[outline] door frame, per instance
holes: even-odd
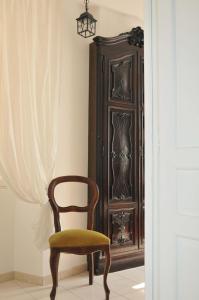
[[[153,300],[158,299],[159,290],[158,261],[159,250],[158,233],[159,216],[158,203],[159,185],[158,181],[159,157],[159,141],[158,118],[159,114],[158,107],[158,89],[157,52],[157,12],[156,10],[157,0],[144,0],[145,14],[144,22],[145,42],[144,50],[145,48],[145,280],[146,284],[145,289],[145,300]]]

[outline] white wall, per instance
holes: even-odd
[[[130,31],[133,27],[140,26],[143,28],[144,24],[143,19],[142,19],[137,16],[131,15],[129,10],[129,14],[120,13],[116,11],[109,8],[101,7],[99,10],[99,21],[97,24],[98,26],[97,35],[107,36],[107,37],[111,36],[115,36],[123,32],[125,32]]]
[[[14,267],[14,208],[15,198],[13,194],[7,189],[1,186],[0,191],[0,273],[5,273],[12,272]]]
[[[68,0],[59,0],[57,3],[57,9],[56,13],[62,22],[61,34],[63,43],[62,54],[62,60],[63,80],[62,85],[59,122],[59,143],[56,170],[56,176],[72,174],[87,175],[88,154],[88,103],[89,49],[88,45],[93,39],[85,39],[78,36],[76,32],[76,23],[75,18],[78,17],[83,10],[83,4],[79,0],[71,1],[69,6]],[[49,267],[48,262],[49,256],[48,251],[41,253],[34,247],[32,225],[38,212],[38,208],[15,200],[13,196],[8,196],[9,192],[0,190],[0,199],[6,193],[5,201],[0,201],[0,220],[1,228],[5,228],[7,223],[9,223],[9,237],[1,233],[2,237],[0,248],[0,260],[3,252],[5,255],[4,264],[0,264],[0,273],[7,272],[13,268],[17,271],[28,273],[35,275],[44,276],[49,274]],[[91,11],[98,20],[97,25],[97,35],[112,36],[128,31],[133,27],[139,25],[143,26],[143,19],[125,14],[109,8],[97,6],[97,1],[93,1],[96,3],[91,7]],[[70,200],[82,205],[86,198],[86,191],[81,188],[70,184],[68,188],[61,187],[57,190],[57,194],[60,198],[61,203],[70,203]],[[60,270],[66,270],[80,264],[85,263],[85,258],[80,256],[64,255],[61,260]],[[86,223],[83,215],[68,214],[63,216],[63,224],[72,227],[84,227]],[[1,212],[4,207],[6,217],[1,219]],[[135,1],[132,6],[132,12],[135,5]],[[140,11],[140,1],[138,0],[139,9]],[[15,251],[6,249],[13,249],[13,246]]]
[[[25,203],[17,199],[15,202],[15,208],[14,231],[14,271],[31,274],[38,276],[42,276],[43,271],[42,267],[43,255],[41,251],[38,251],[34,245],[34,235],[33,226],[36,222],[39,211],[39,207],[33,204]]]

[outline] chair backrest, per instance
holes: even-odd
[[[60,213],[73,212],[86,212],[88,213],[87,220],[87,229],[91,230],[93,229],[94,217],[94,211],[99,198],[99,192],[98,187],[94,180],[85,177],[79,176],[61,176],[63,177],[58,177],[52,180],[48,188],[48,193],[49,201],[53,210],[54,218],[55,231],[57,232],[61,231],[60,217]],[[75,206],[60,207],[55,200],[55,194],[54,196],[55,187],[59,184],[66,182],[75,182],[84,183],[88,185],[90,198],[88,202],[88,205],[83,207]]]

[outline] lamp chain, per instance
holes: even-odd
[[[89,0],[84,0],[85,4],[86,12],[88,11],[88,6]]]

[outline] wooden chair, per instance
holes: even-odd
[[[49,238],[50,250],[50,265],[53,283],[53,286],[50,295],[51,300],[54,300],[56,295],[56,289],[58,285],[58,268],[60,253],[70,253],[80,255],[87,255],[89,263],[89,284],[93,285],[93,275],[94,271],[93,262],[93,252],[102,251],[105,253],[105,258],[104,278],[103,282],[106,295],[106,300],[109,300],[110,291],[107,284],[107,277],[110,267],[111,260],[110,257],[110,239],[101,233],[93,231],[94,215],[94,210],[98,201],[99,195],[98,187],[92,179],[79,176],[64,176],[53,179],[50,184],[48,190],[48,195],[54,216],[55,233]],[[90,189],[90,194],[91,196],[88,205],[84,207],[73,206],[61,207],[56,203],[54,193],[55,187],[59,184],[65,182],[78,182],[87,184]],[[60,218],[60,213],[66,213],[69,212],[88,212],[87,226],[87,230],[75,229],[61,231]]]

